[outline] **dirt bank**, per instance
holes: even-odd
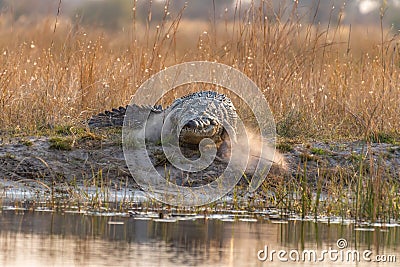
[[[125,162],[120,140],[117,135],[113,137],[102,138],[98,136],[86,136],[77,140],[67,137],[60,138],[38,137],[18,137],[3,139],[0,144],[0,178],[4,180],[12,180],[33,179],[42,181],[46,183],[74,182],[79,184],[98,178],[108,181],[110,185],[119,185],[123,183],[135,187],[135,183],[130,174]],[[375,143],[368,145],[364,142],[355,141],[351,142],[332,142],[282,143],[278,145],[286,161],[285,169],[275,165],[270,175],[281,175],[295,178],[305,174],[310,182],[320,177],[328,177],[339,174],[351,177],[356,175],[360,170],[360,163],[369,175],[400,179],[400,146],[395,144]],[[160,148],[155,146],[149,148],[153,163],[158,166],[158,170],[162,172],[168,163],[161,155]],[[208,176],[215,175],[225,166],[223,162],[216,162],[214,169],[209,170]]]

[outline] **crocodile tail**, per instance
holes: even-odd
[[[92,116],[88,122],[88,126],[91,128],[113,127],[118,126],[123,126],[124,121],[127,109],[129,109],[131,115],[135,117],[135,121],[141,121],[141,119],[135,116],[141,117],[141,114],[145,114],[143,111],[147,110],[158,113],[162,112],[162,106],[153,106],[155,107],[145,106],[129,105],[125,107],[119,107],[118,109],[114,108],[110,111],[106,111],[102,113]]]
[[[114,108],[110,111],[106,111],[102,113],[100,113],[94,116],[92,116],[88,122],[89,127],[92,128],[110,127],[115,126],[122,126],[127,107],[122,107],[122,106],[117,109]]]

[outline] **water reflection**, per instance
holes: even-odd
[[[337,249],[336,242],[338,238],[345,238],[351,248],[370,249],[376,254],[398,254],[399,232],[397,227],[387,228],[373,228],[375,231],[355,231],[353,225],[328,224],[296,221],[290,221],[286,223],[276,223],[259,218],[257,222],[225,222],[218,219],[207,219],[179,220],[174,223],[169,223],[125,217],[88,216],[77,214],[65,214],[42,212],[27,212],[3,211],[0,215],[0,266],[149,266],[282,266],[282,262],[262,262],[257,259],[257,252],[266,245],[271,249],[301,250],[310,249],[320,250],[330,247]],[[339,266],[344,264],[326,261],[323,266]],[[361,262],[357,266],[375,266],[372,263]],[[376,267],[386,265],[381,263],[375,263]],[[294,264],[311,265],[308,262]],[[393,266],[395,263],[386,263]],[[313,263],[319,265],[323,263]]]

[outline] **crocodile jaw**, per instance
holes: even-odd
[[[202,127],[194,128],[185,126],[181,129],[179,137],[180,141],[187,144],[198,145],[201,141],[201,140],[205,138],[209,138],[213,140],[213,141],[217,143],[221,141],[221,137],[222,135],[223,129],[220,124],[214,125],[211,124],[204,127]]]

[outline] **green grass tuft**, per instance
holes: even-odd
[[[72,138],[70,137],[53,137],[49,139],[50,144],[50,148],[53,149],[69,151],[72,150],[73,144],[74,143]]]
[[[327,151],[321,148],[315,148],[315,147],[311,149],[311,153],[315,155],[326,155],[327,153]]]

